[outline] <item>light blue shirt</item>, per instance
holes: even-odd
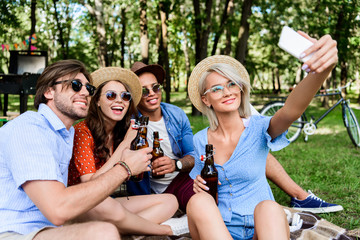
[[[218,206],[223,218],[224,222],[230,222],[233,214],[242,215],[253,215],[255,207],[258,203],[264,200],[275,200],[265,175],[266,159],[270,149],[274,151],[279,150],[288,145],[289,141],[285,138],[285,133],[279,136],[275,139],[271,141],[271,137],[267,132],[270,121],[270,117],[257,116],[253,116],[248,119],[244,119],[245,128],[233,153],[228,161],[224,165],[215,164],[218,174],[218,178],[221,183],[218,187],[218,198],[219,202]],[[205,146],[208,142],[207,133],[209,128],[206,128],[197,133],[194,137],[194,146],[196,154],[194,167],[190,173],[190,177],[194,179],[199,175],[204,165],[200,160],[200,156],[205,154]]]
[[[63,123],[48,106],[44,104],[40,104],[38,112],[29,111],[10,121],[0,128],[0,233],[11,231],[22,234],[26,234],[46,226],[55,226],[49,221],[48,221],[23,190],[22,186],[25,182],[33,180],[54,180],[62,183],[67,187],[68,167],[72,154],[74,131],[73,126],[68,131]]]

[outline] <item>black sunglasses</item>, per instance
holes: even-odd
[[[115,91],[111,90],[110,90],[105,93],[107,99],[112,101],[116,99],[118,95],[119,95],[122,100],[127,102],[131,100],[131,93],[129,92],[124,91],[120,93],[120,94]]]
[[[157,84],[153,85],[151,89],[145,88],[144,86],[142,89],[142,97],[144,97],[144,98],[149,96],[150,92],[150,90],[151,90],[155,93],[157,94],[161,92],[161,86],[160,84]]]
[[[71,82],[72,89],[76,92],[82,91],[81,90],[83,83],[78,79],[74,79],[72,80],[66,80],[55,82],[54,85],[60,84],[66,82]],[[89,93],[90,96],[93,96],[95,92],[96,88],[88,83],[85,84],[86,89]]]

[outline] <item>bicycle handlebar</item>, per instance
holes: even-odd
[[[349,87],[352,82],[351,80],[350,82],[348,82],[345,86],[341,86],[335,89],[328,89],[320,90],[320,92],[326,92],[324,93],[333,92],[341,92],[342,89]]]

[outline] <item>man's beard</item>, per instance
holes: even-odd
[[[76,120],[78,120],[86,117],[87,113],[87,110],[82,111],[79,109],[77,109],[70,105],[66,105],[63,100],[55,97],[54,100],[55,105],[58,110],[64,115],[71,119]],[[69,101],[70,103],[70,100]]]

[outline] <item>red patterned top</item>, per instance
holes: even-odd
[[[94,153],[95,143],[92,134],[85,121],[82,121],[74,126],[75,130],[74,142],[72,159],[71,159],[69,167],[68,182],[68,186],[77,184],[81,182],[80,176],[92,173],[94,173],[103,166],[105,162],[100,161],[100,160]]]

